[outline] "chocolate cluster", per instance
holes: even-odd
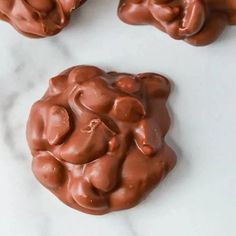
[[[35,103],[31,110],[27,126],[27,140],[33,156],[32,168],[36,178],[62,201],[69,206],[86,213],[95,214],[104,214],[108,212],[133,207],[157,185],[175,165],[176,161],[175,153],[165,142],[165,136],[169,128],[170,120],[166,106],[166,101],[170,92],[170,85],[167,79],[158,74],[146,73],[136,75],[112,72],[107,73],[100,69],[92,66],[78,66],[69,69],[57,76],[51,79],[49,87],[42,99]]]
[[[181,39],[193,45],[200,46],[206,45],[214,41],[219,37],[226,25],[230,24],[231,25],[236,24],[236,0],[121,0],[120,3],[118,13],[120,18],[125,22],[131,24],[149,24],[154,26],[165,32],[175,39]]]
[[[12,25],[16,30],[25,35],[31,37],[43,37],[55,35],[59,32],[68,24],[70,17],[71,12],[87,0],[0,0],[0,19],[4,20]]]

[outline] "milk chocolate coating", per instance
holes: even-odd
[[[175,39],[181,39],[195,46],[201,46],[209,44],[216,40],[219,37],[226,25],[236,25],[236,0],[121,0],[118,11],[119,18],[125,22],[131,24],[149,24],[154,26],[165,32]]]
[[[55,35],[59,32],[68,24],[70,17],[71,12],[87,0],[0,0],[0,19],[10,23],[16,30],[25,35],[29,37],[43,37]]]
[[[31,110],[27,126],[27,140],[33,156],[32,168],[36,178],[62,201],[69,206],[86,213],[95,214],[103,214],[113,211],[132,207],[140,202],[167,174],[176,164],[176,155],[164,141],[165,136],[169,128],[170,120],[166,106],[166,101],[170,92],[170,85],[167,79],[158,74],[146,73],[136,75],[111,72],[107,73],[100,69],[92,66],[78,66],[69,69],[57,76],[51,79],[49,87],[43,98],[34,104]]]

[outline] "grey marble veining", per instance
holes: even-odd
[[[235,173],[236,157],[235,141],[236,125],[236,96],[235,92],[236,82],[235,58],[236,52],[236,27],[228,28],[223,37],[212,45],[202,48],[196,48],[174,40],[150,27],[135,27],[126,25],[120,21],[116,15],[117,1],[103,0],[89,0],[80,10],[74,13],[71,24],[56,37],[38,40],[25,38],[17,33],[5,23],[0,22],[0,184],[0,235],[9,236],[51,236],[78,235],[89,236],[93,235],[112,236],[155,236],[159,235],[204,236],[236,236],[235,224],[236,212],[236,177]],[[101,216],[86,215],[66,207],[36,181],[31,171],[31,158],[25,138],[25,127],[31,104],[42,96],[48,85],[48,79],[69,67],[79,64],[94,64],[105,69],[137,73],[147,71],[159,72],[169,77],[173,84],[173,90],[168,104],[171,110],[172,126],[167,138],[178,154],[178,164],[176,168],[145,201],[133,209]]]

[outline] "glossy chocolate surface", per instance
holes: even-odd
[[[160,182],[175,165],[176,161],[176,155],[165,142],[165,136],[169,128],[170,120],[166,106],[166,102],[170,92],[170,85],[168,80],[160,75],[152,73],[144,73],[136,75],[112,72],[107,73],[100,69],[92,66],[78,66],[69,69],[50,80],[49,87],[43,98],[34,104],[31,110],[27,126],[27,140],[33,156],[32,168],[36,178],[62,201],[69,206],[86,213],[95,214],[102,214],[135,206]]]
[[[0,0],[0,19],[10,23],[16,30],[25,35],[31,37],[43,37],[55,35],[59,32],[68,24],[70,17],[71,12],[87,0]]]
[[[154,26],[165,32],[175,39],[181,39],[193,45],[200,46],[207,45],[214,41],[219,37],[226,25],[236,25],[236,0],[121,0],[118,11],[119,17],[125,22],[131,24],[149,24]]]

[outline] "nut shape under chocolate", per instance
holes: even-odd
[[[87,0],[0,0],[0,19],[10,23],[16,30],[25,35],[29,37],[45,37],[54,35],[61,31],[69,22],[71,12]]]
[[[93,66],[78,66],[69,69],[50,80],[50,85],[43,98],[34,104],[31,110],[27,126],[27,140],[33,156],[32,168],[36,178],[62,201],[69,206],[86,213],[95,214],[103,214],[113,211],[133,207],[151,191],[167,174],[175,166],[176,157],[171,148],[165,143],[164,139],[170,124],[170,120],[166,106],[166,102],[170,91],[170,85],[167,79],[157,74],[151,73],[146,73],[135,75],[111,72],[107,73]]]
[[[226,25],[236,25],[236,0],[120,0],[120,3],[118,11],[119,17],[125,22],[129,24],[140,25],[148,24],[156,27],[165,32],[175,39],[181,39],[195,46],[201,46],[209,44],[216,40],[219,37]]]

